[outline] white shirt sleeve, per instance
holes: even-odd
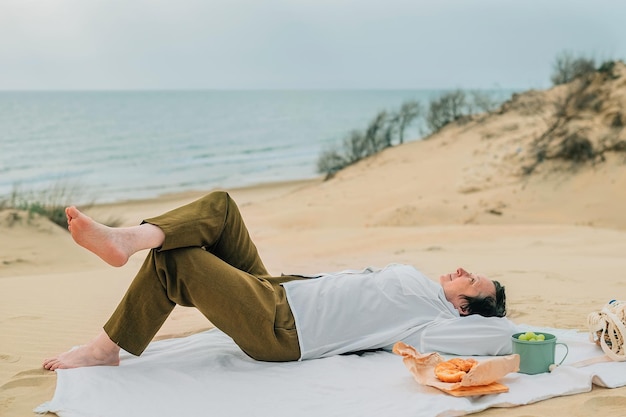
[[[461,317],[437,321],[425,327],[421,333],[420,342],[412,346],[422,353],[434,351],[457,355],[476,355],[480,356],[512,354],[512,347],[511,336],[518,331],[516,325],[506,318],[490,317],[485,317],[478,315],[471,315],[465,317]]]

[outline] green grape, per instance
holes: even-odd
[[[537,341],[541,341],[545,340],[545,335],[540,333],[538,334],[533,333],[535,332],[529,331],[519,335],[518,338],[519,340],[535,342]]]

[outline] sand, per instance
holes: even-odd
[[[333,179],[291,182],[228,190],[238,203],[270,273],[302,273],[386,265],[391,262],[412,263],[433,279],[460,266],[501,281],[507,288],[509,317],[517,323],[585,330],[587,315],[613,298],[624,299],[626,260],[626,164],[624,152],[607,154],[604,162],[576,167],[549,162],[530,176],[519,175],[520,167],[529,160],[526,148],[545,123],[545,116],[516,109],[447,127],[435,137],[394,147],[338,173]],[[0,212],[0,348],[0,416],[13,417],[31,415],[34,407],[54,396],[55,373],[41,369],[42,359],[95,337],[116,305],[146,254],[138,253],[122,268],[112,268],[90,253],[74,244],[68,232],[46,221],[17,212]],[[609,390],[595,387],[590,393],[552,399],[513,409],[492,409],[475,415],[537,416],[542,415],[615,415],[626,406],[626,388]],[[86,212],[98,220],[117,218],[126,226],[192,200],[210,190],[201,190],[147,200],[93,206]],[[212,325],[193,309],[177,307],[156,338],[178,337],[208,329]],[[557,89],[544,94],[559,94]]]

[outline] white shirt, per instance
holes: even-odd
[[[477,315],[461,317],[451,303],[447,301],[441,285],[430,280],[412,266],[393,264],[378,270],[370,268],[360,271],[344,271],[283,283],[295,320],[301,352],[301,359],[310,359],[369,349],[381,349],[390,350],[398,340],[414,346],[420,352],[438,351],[444,353],[463,355],[499,355],[512,353],[510,336],[518,330],[513,323],[504,318],[488,318]]]

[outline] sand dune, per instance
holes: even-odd
[[[315,272],[400,262],[414,264],[432,278],[461,266],[499,280],[507,287],[510,317],[519,323],[585,330],[586,316],[612,298],[624,299],[626,260],[626,152],[608,151],[594,163],[574,164],[555,158],[540,164],[531,175],[520,174],[533,160],[533,144],[550,123],[550,110],[566,86],[547,91],[526,93],[505,104],[500,111],[450,125],[431,138],[389,149],[340,172],[330,181],[316,180],[229,190],[238,202],[270,273]],[[135,254],[127,265],[117,269],[106,266],[93,255],[74,245],[68,233],[43,219],[30,219],[23,213],[8,211],[0,213],[0,293],[5,294],[0,310],[0,414],[8,417],[30,415],[32,408],[52,397],[56,375],[40,368],[42,358],[88,340],[96,334],[116,304],[142,261],[144,253]],[[615,78],[594,81],[594,99],[604,103],[561,126],[558,140],[564,140],[574,132],[584,132],[594,146],[626,140],[626,135],[615,118],[626,120],[626,70],[622,64],[617,65]],[[613,390],[595,389],[589,393],[506,410],[509,416],[548,415],[615,415],[626,406],[626,388]],[[195,199],[201,192],[89,208],[88,214],[97,218],[118,217],[127,225]],[[157,337],[174,337],[204,330],[211,325],[193,309],[177,308]],[[501,415],[504,411],[495,409],[479,415]],[[561,146],[554,142],[550,152]]]

